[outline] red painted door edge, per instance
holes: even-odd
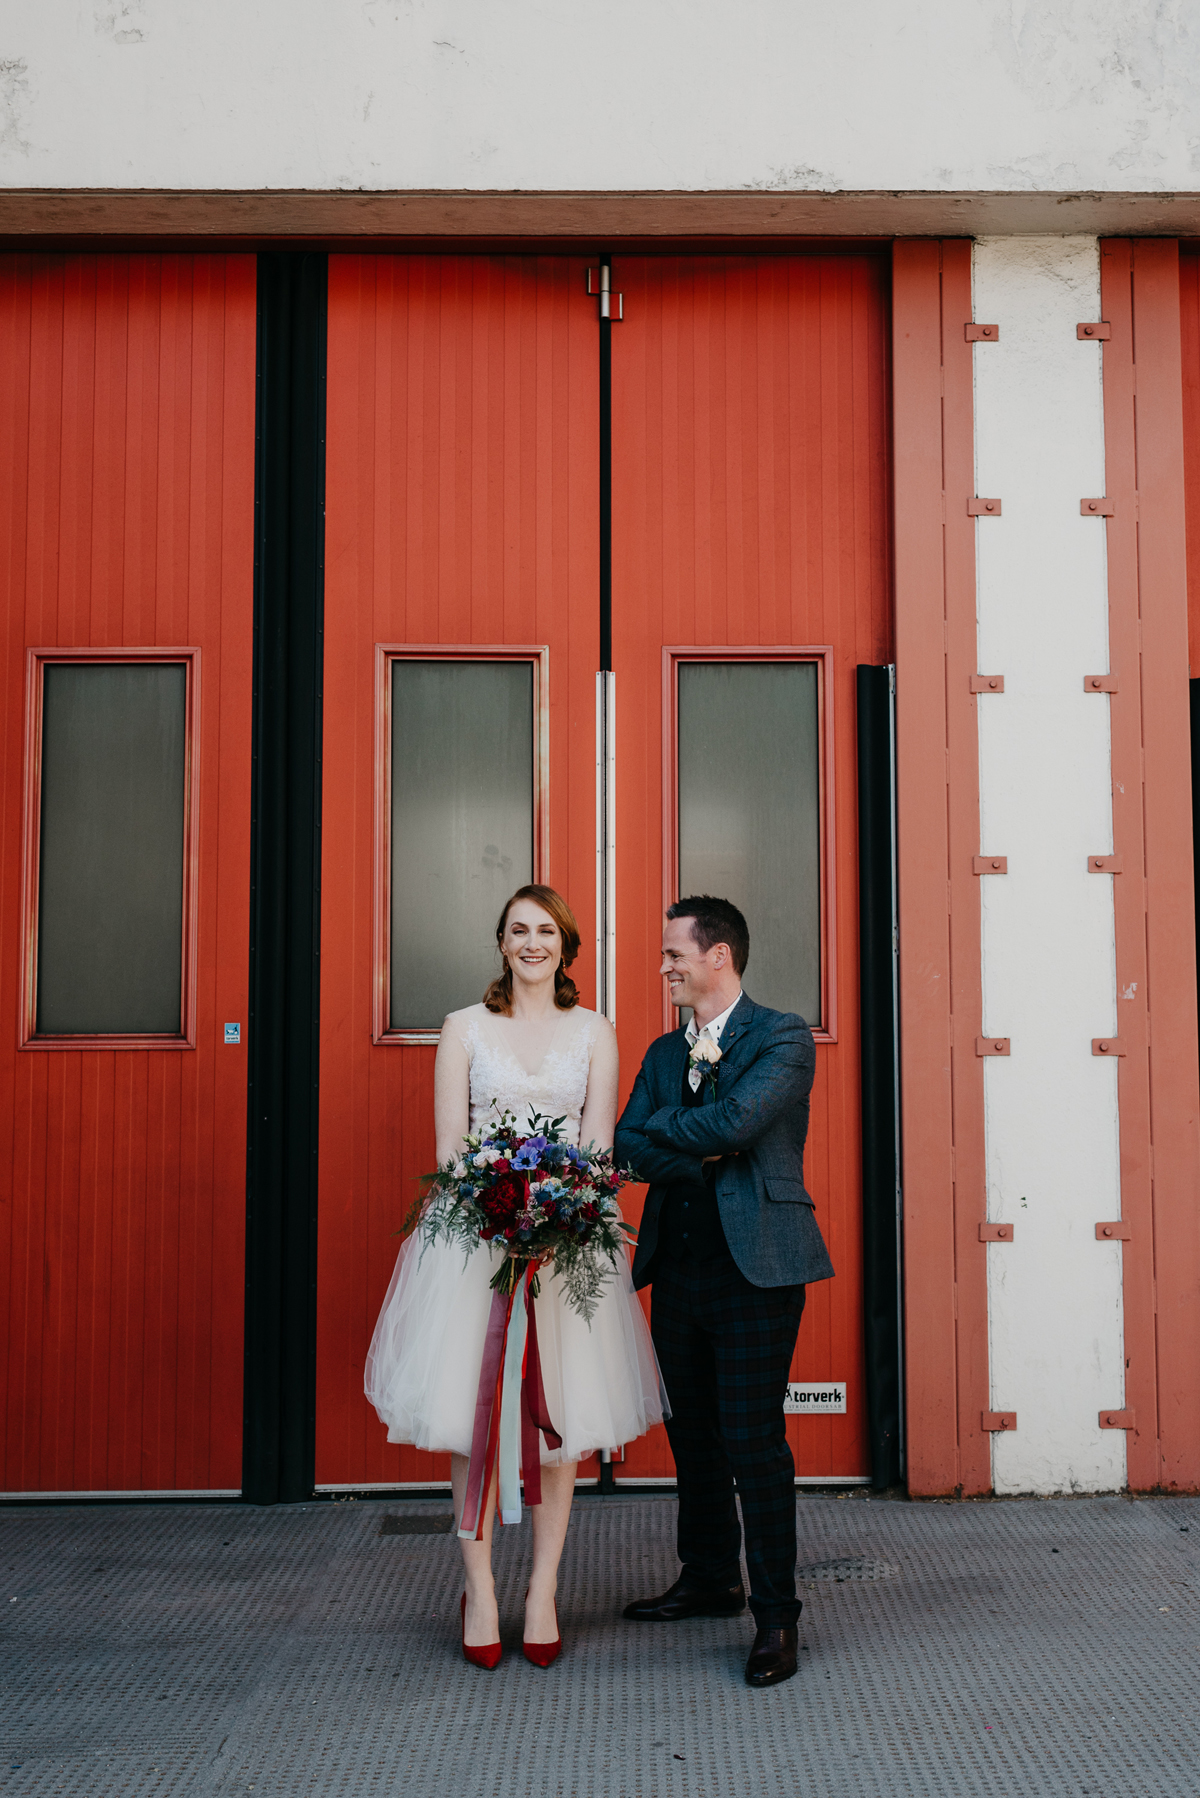
[[[984,1220],[983,1073],[979,1060],[952,1047],[954,1037],[972,1049],[980,1012],[980,899],[974,877],[954,878],[978,847],[978,744],[969,676],[976,669],[974,524],[966,515],[943,522],[943,493],[970,495],[973,475],[972,351],[954,327],[970,311],[970,244],[898,241],[893,252],[893,358],[897,757],[908,1486],[914,1494],[982,1493],[991,1487],[990,1446],[979,1421],[988,1402],[986,1265],[977,1227]],[[947,704],[957,685],[965,703]],[[949,905],[956,906],[953,951]]]
[[[1107,492],[1118,504],[1108,524],[1110,666],[1124,679],[1110,701],[1115,839],[1132,847],[1134,877],[1114,884],[1120,1033],[1127,1046],[1118,1074],[1122,1218],[1134,1228],[1122,1260],[1127,1404],[1141,1423],[1128,1434],[1128,1483],[1135,1490],[1200,1488],[1200,1162],[1187,631],[1186,542],[1179,251],[1174,240],[1112,240],[1101,247],[1102,310],[1113,331],[1103,350]]]

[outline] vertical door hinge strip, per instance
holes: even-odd
[[[611,271],[609,265],[602,265],[598,269],[588,268],[587,273],[587,291],[589,295],[597,296],[599,300],[599,317],[614,322],[623,322],[623,293],[619,291],[614,294],[611,289]],[[615,312],[611,307],[611,302],[615,297],[616,303]]]

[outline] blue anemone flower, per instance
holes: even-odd
[[[513,1168],[532,1169],[538,1165],[541,1153],[547,1145],[543,1137],[532,1137],[516,1153],[512,1158],[511,1164]]]

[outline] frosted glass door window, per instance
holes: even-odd
[[[187,672],[183,664],[47,664],[43,689],[37,1001],[37,1034],[175,1034],[181,1031]]]
[[[817,666],[810,662],[680,663],[678,669],[678,770],[679,894],[707,894],[731,899],[747,916],[751,948],[745,988],[758,1002],[801,1014],[813,1027],[821,1023],[820,775]]]
[[[392,662],[391,793],[391,957],[390,1027],[395,1030],[438,1029],[448,1011],[477,1002],[500,968],[493,932],[501,907],[515,888],[534,879],[534,675],[530,662],[441,662],[398,659]]]

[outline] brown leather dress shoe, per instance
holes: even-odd
[[[622,1615],[631,1621],[664,1622],[681,1620],[692,1617],[730,1617],[739,1614],[746,1606],[745,1592],[741,1582],[725,1587],[698,1587],[683,1574],[664,1594],[628,1604]]]
[[[795,1626],[769,1629],[758,1629],[745,1671],[746,1683],[757,1688],[780,1683],[792,1677],[797,1671],[798,1631]]]

